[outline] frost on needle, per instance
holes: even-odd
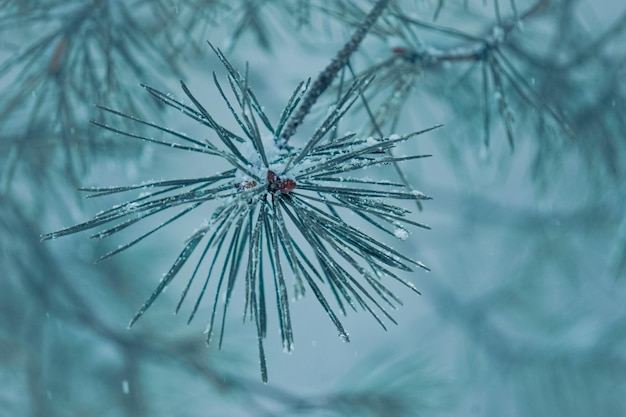
[[[199,178],[150,181],[130,186],[81,188],[92,197],[140,190],[139,196],[99,213],[89,221],[43,236],[49,239],[104,226],[92,237],[103,238],[112,235],[148,217],[166,210],[179,209],[167,220],[133,240],[102,256],[101,260],[125,250],[208,202],[216,202],[217,206],[207,221],[191,234],[169,270],[130,322],[130,327],[145,313],[198,249],[195,265],[175,309],[178,313],[196,278],[200,288],[190,312],[189,322],[193,319],[205,295],[210,280],[216,282],[207,334],[207,343],[218,331],[218,344],[223,342],[225,317],[236,282],[244,280],[245,294],[244,319],[250,319],[256,326],[262,380],[268,381],[263,341],[267,333],[268,297],[275,298],[283,347],[288,352],[294,347],[289,300],[311,290],[344,341],[350,340],[334,309],[345,315],[347,308],[367,310],[384,329],[383,317],[395,323],[384,305],[394,308],[402,301],[383,284],[384,279],[394,279],[417,293],[413,284],[400,277],[399,272],[426,267],[345,220],[350,212],[360,221],[400,239],[408,237],[407,226],[428,227],[409,218],[410,211],[393,202],[400,200],[426,200],[428,196],[397,183],[365,177],[361,171],[365,168],[421,158],[429,155],[392,156],[392,148],[436,127],[402,136],[360,139],[353,132],[337,138],[330,133],[369,81],[359,79],[346,92],[312,135],[301,147],[288,146],[280,136],[309,86],[309,82],[300,83],[288,101],[276,125],[271,123],[247,83],[247,78],[234,69],[221,51],[213,49],[228,71],[229,94],[213,72],[215,86],[242,132],[234,133],[217,122],[181,81],[182,88],[192,106],[148,86],[143,86],[155,99],[182,112],[215,133],[214,142],[195,139],[185,134],[106,107],[100,107],[110,113],[157,130],[170,137],[170,141],[137,134],[98,122],[94,124],[128,137],[225,160],[232,167],[217,174]],[[219,304],[221,311],[221,323],[215,323]]]

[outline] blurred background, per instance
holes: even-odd
[[[222,348],[204,345],[210,306],[203,306],[190,326],[185,315],[172,315],[185,279],[181,276],[130,331],[126,325],[177,256],[186,239],[210,213],[174,223],[129,250],[96,265],[92,261],[140,233],[96,241],[84,233],[42,243],[39,236],[82,221],[123,200],[116,196],[87,200],[77,187],[126,185],[153,179],[194,177],[215,171],[214,160],[115,135],[88,122],[106,119],[95,103],[136,115],[201,139],[211,139],[211,132],[151,99],[139,82],[182,97],[178,80],[183,80],[217,120],[227,124],[232,118],[212,83],[212,71],[223,77],[223,68],[205,41],[215,44],[242,72],[247,64],[251,86],[270,117],[276,120],[298,82],[319,74],[360,24],[374,3],[360,0],[241,0],[228,2],[216,0],[3,0],[0,9],[0,416],[449,416],[614,416],[626,414],[626,63],[626,5],[617,0],[400,0],[392,1],[332,87],[320,100],[300,132],[305,135],[333,104],[341,81],[372,73],[376,78],[338,128],[367,137],[407,133],[442,123],[444,127],[417,138],[399,152],[433,154],[432,158],[371,170],[367,175],[404,181],[432,197],[413,217],[433,230],[417,230],[393,246],[433,269],[403,275],[422,292],[420,296],[390,284],[405,304],[392,314],[398,323],[383,331],[368,314],[350,314],[342,319],[352,341],[344,344],[312,294],[291,304],[296,350],[283,353],[275,314],[270,314],[267,354],[270,380],[266,386],[260,381],[254,324],[243,321],[243,287],[236,287]],[[140,132],[142,126],[117,120],[126,131]]]

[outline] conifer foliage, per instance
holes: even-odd
[[[584,417],[626,415],[624,304],[626,293],[626,140],[626,13],[624,1],[603,0],[0,0],[0,375],[7,381],[0,392],[0,414],[49,416],[86,415],[406,416],[513,415]],[[207,348],[199,333],[205,325]]]
[[[154,291],[131,321],[131,326],[154,302],[198,249],[200,254],[175,311],[180,309],[204,263],[209,265],[188,321],[193,319],[205,295],[209,281],[218,280],[206,341],[212,340],[219,301],[224,290],[225,294],[218,344],[222,344],[225,317],[236,282],[245,281],[245,317],[256,324],[262,379],[268,381],[263,341],[267,333],[267,293],[274,293],[283,348],[290,352],[294,339],[290,315],[290,299],[300,297],[310,288],[343,340],[350,339],[328,299],[333,297],[342,315],[349,308],[367,310],[384,329],[383,318],[396,323],[384,306],[394,308],[402,302],[384,283],[392,278],[416,293],[416,288],[398,272],[411,272],[413,267],[429,270],[425,265],[367,234],[344,219],[349,212],[390,236],[402,239],[409,235],[408,227],[429,228],[409,217],[410,211],[393,201],[418,201],[430,199],[425,194],[390,180],[368,178],[362,171],[367,168],[393,164],[431,156],[420,154],[397,157],[391,152],[398,144],[412,140],[435,127],[401,136],[361,138],[355,133],[337,134],[337,125],[370,82],[371,78],[357,79],[340,97],[327,116],[302,146],[293,146],[287,142],[314,102],[365,36],[366,26],[361,28],[339,55],[344,61],[335,60],[309,89],[310,81],[301,82],[295,89],[276,124],[270,121],[249,85],[247,76],[236,70],[219,49],[211,47],[227,71],[228,90],[213,72],[215,87],[241,130],[237,134],[216,121],[183,81],[180,85],[191,105],[147,85],[142,85],[154,99],[181,112],[213,132],[216,139],[204,141],[111,108],[99,106],[106,112],[167,134],[172,142],[140,134],[95,121],[96,125],[128,137],[221,159],[229,165],[229,169],[208,177],[153,181],[127,186],[81,188],[91,197],[139,191],[140,196],[101,212],[87,222],[42,236],[46,240],[102,226],[108,226],[91,237],[106,238],[148,217],[172,209],[181,210],[148,232],[104,255],[101,260],[127,249],[208,202],[216,202],[217,206],[207,222],[189,236],[182,250]],[[380,14],[385,2],[380,2],[373,11]],[[371,26],[376,17],[371,15],[365,24]],[[293,283],[293,295],[287,288]]]

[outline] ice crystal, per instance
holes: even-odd
[[[154,98],[178,110],[214,132],[217,138],[215,143],[196,139],[173,129],[155,124],[106,107],[101,108],[115,115],[155,129],[172,137],[172,142],[128,132],[100,122],[93,123],[125,136],[225,160],[232,167],[214,175],[190,179],[153,180],[130,186],[82,188],[95,196],[131,191],[140,192],[138,197],[99,213],[92,220],[43,236],[50,239],[109,224],[108,228],[92,236],[102,239],[155,214],[178,207],[183,209],[148,232],[104,255],[103,259],[125,250],[207,202],[219,202],[208,221],[193,232],[169,270],[130,322],[130,327],[140,318],[172,281],[197,249],[200,254],[175,309],[179,311],[203,264],[207,270],[189,317],[189,322],[193,319],[205,295],[210,280],[217,280],[211,315],[207,329],[207,343],[214,335],[218,305],[222,304],[222,320],[219,326],[219,346],[224,336],[224,321],[236,281],[243,279],[245,287],[244,318],[249,318],[256,325],[262,380],[268,381],[263,341],[267,333],[267,289],[273,287],[283,347],[288,352],[294,346],[288,285],[293,285],[296,298],[310,288],[343,340],[348,341],[348,335],[326,296],[329,292],[343,315],[347,308],[367,310],[381,326],[385,327],[382,317],[396,323],[382,304],[395,308],[401,300],[383,284],[383,278],[390,278],[417,292],[413,284],[400,276],[399,271],[411,271],[413,267],[427,267],[344,220],[350,212],[374,227],[403,240],[409,235],[404,226],[428,227],[409,218],[410,211],[392,201],[429,199],[422,193],[391,181],[357,176],[361,169],[425,157],[429,155],[392,156],[392,148],[433,128],[401,136],[360,139],[354,132],[338,137],[328,134],[354,102],[369,80],[356,81],[301,147],[284,146],[281,135],[307,89],[309,82],[299,83],[275,126],[271,123],[247,83],[247,78],[234,69],[220,50],[213,49],[228,71],[228,83],[234,100],[228,96],[214,73],[214,84],[242,132],[234,133],[217,122],[181,81],[182,88],[193,107],[151,87],[143,86]]]

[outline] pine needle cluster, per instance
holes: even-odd
[[[91,197],[139,191],[139,196],[101,212],[89,221],[43,236],[50,239],[103,226],[108,227],[92,236],[98,238],[110,236],[150,216],[173,209],[182,209],[166,221],[133,240],[104,255],[104,259],[127,249],[208,202],[217,202],[217,207],[205,224],[190,235],[177,258],[130,323],[134,324],[156,300],[198,249],[200,253],[175,310],[180,309],[203,264],[209,265],[202,286],[190,313],[189,322],[193,319],[205,295],[209,280],[218,280],[207,332],[207,343],[213,337],[217,311],[221,299],[223,312],[219,335],[220,347],[224,333],[224,322],[235,284],[243,278],[245,287],[244,316],[256,325],[262,380],[268,381],[263,342],[267,334],[268,294],[274,292],[283,347],[287,351],[292,350],[294,337],[291,323],[290,300],[311,290],[344,341],[350,339],[328,298],[333,298],[342,314],[348,309],[365,309],[384,328],[383,318],[395,322],[384,306],[395,308],[402,301],[384,283],[391,278],[417,293],[413,284],[402,277],[400,271],[409,272],[415,267],[427,270],[426,266],[366,233],[345,219],[349,213],[393,237],[404,239],[409,235],[408,227],[429,228],[409,218],[410,210],[392,202],[429,200],[425,194],[389,180],[373,179],[363,175],[366,168],[392,164],[431,156],[419,154],[397,157],[390,152],[399,144],[435,128],[400,136],[360,138],[355,133],[335,134],[338,122],[356,101],[371,79],[356,80],[343,95],[310,137],[299,147],[285,145],[282,134],[309,87],[308,81],[298,84],[275,125],[271,122],[248,84],[248,78],[235,69],[219,49],[212,48],[228,72],[226,89],[213,72],[213,83],[241,130],[235,133],[216,121],[183,82],[182,88],[191,105],[149,86],[143,86],[153,98],[181,112],[214,133],[215,141],[199,140],[177,131],[107,107],[101,109],[119,117],[156,130],[171,137],[170,141],[135,133],[96,121],[99,126],[128,137],[221,159],[230,165],[229,169],[207,177],[153,181],[128,186],[83,188]],[[293,284],[293,295],[287,288]]]

